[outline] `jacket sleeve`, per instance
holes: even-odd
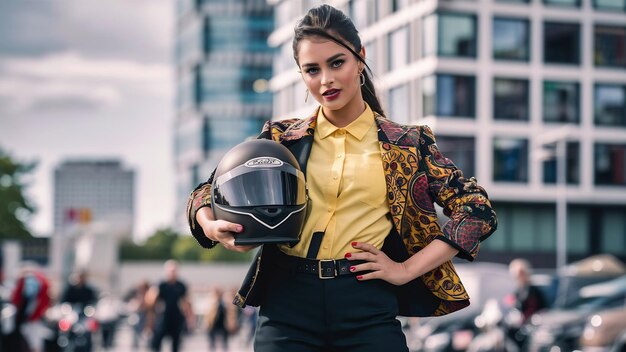
[[[443,208],[444,214],[450,218],[442,230],[442,235],[435,237],[444,241],[459,250],[458,256],[472,262],[478,253],[480,243],[491,235],[497,229],[497,219],[485,190],[479,185],[474,177],[466,179],[461,171],[455,166],[451,160],[443,156],[437,147],[434,135],[428,126],[420,126],[419,150],[428,180],[430,194],[437,204]]]

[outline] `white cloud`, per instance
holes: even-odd
[[[0,98],[10,103],[6,108],[9,112],[16,113],[32,110],[49,109],[74,110],[105,109],[120,104],[126,95],[125,92],[131,90],[136,94],[151,96],[161,98],[169,96],[172,79],[169,64],[147,64],[125,60],[105,59],[90,59],[73,52],[51,54],[40,58],[5,58],[0,61],[0,73],[4,78],[0,83]]]

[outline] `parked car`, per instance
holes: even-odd
[[[494,263],[473,263],[469,264],[462,263],[454,265],[470,297],[471,302],[470,306],[454,313],[440,317],[428,318],[420,318],[410,329],[407,333],[407,339],[411,351],[427,351],[431,352],[446,351],[465,351],[474,337],[480,332],[473,320],[481,313],[487,301],[494,300],[501,305],[505,296],[513,292],[515,288],[515,282],[509,273],[507,265]]]
[[[527,349],[532,352],[550,351],[554,346],[559,347],[561,351],[573,351],[580,348],[580,338],[583,334],[588,317],[600,314],[609,310],[626,308],[626,275],[609,281],[584,287],[579,290],[578,298],[563,306],[533,316],[530,323],[525,328],[529,335]]]
[[[626,304],[612,309],[605,310],[593,315],[587,319],[579,344],[583,350],[604,351],[609,351],[612,345],[617,342],[622,334],[626,332]]]

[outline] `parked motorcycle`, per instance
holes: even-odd
[[[80,305],[73,305],[64,303],[50,308],[46,314],[49,325],[55,333],[53,339],[61,352],[91,352],[93,345],[93,336],[100,326],[94,317],[95,309],[92,305],[85,306],[82,310]]]

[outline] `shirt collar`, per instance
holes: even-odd
[[[349,133],[359,140],[363,139],[367,132],[375,122],[374,116],[373,112],[367,103],[365,103],[365,109],[361,115],[347,126],[344,129]],[[324,139],[339,129],[339,128],[334,125],[324,116],[321,106],[318,110],[316,131],[318,132],[321,139]]]

